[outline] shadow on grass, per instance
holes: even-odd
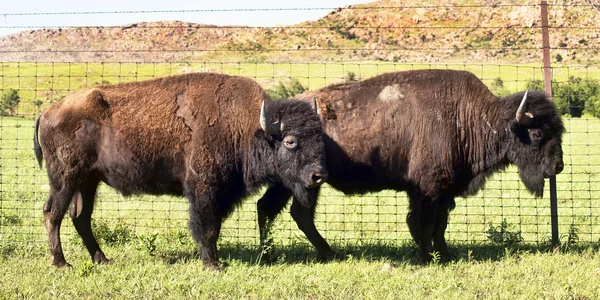
[[[302,264],[325,263],[336,261],[344,261],[350,259],[357,259],[375,262],[380,261],[414,265],[422,265],[418,252],[417,246],[410,242],[406,242],[397,244],[377,242],[369,243],[335,244],[331,246],[342,255],[326,262],[318,260],[314,248],[309,244],[276,245],[272,262],[263,259],[256,245],[239,243],[222,243],[219,248],[221,260],[231,263],[248,265],[271,264]],[[525,253],[553,253],[552,247],[548,244],[523,244],[508,248],[488,243],[451,243],[450,250],[455,257],[454,261],[500,261],[504,259]],[[172,264],[194,260],[201,260],[200,250],[186,247],[186,249],[177,249],[157,251],[156,256],[167,263]],[[560,253],[582,253],[591,249],[596,251],[600,250],[600,245],[596,243],[582,243],[568,247],[560,247]]]

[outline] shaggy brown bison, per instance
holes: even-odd
[[[317,102],[325,132],[325,144],[330,185],[347,194],[360,194],[388,189],[407,192],[410,199],[407,221],[412,236],[419,246],[422,259],[428,262],[434,249],[446,260],[451,257],[444,236],[449,213],[455,206],[455,197],[475,194],[483,186],[487,177],[511,164],[518,166],[520,178],[530,192],[539,198],[543,192],[544,178],[560,173],[563,167],[561,139],[564,129],[561,119],[553,103],[549,102],[542,92],[518,93],[504,97],[497,97],[473,74],[463,71],[441,70],[423,70],[388,73],[360,82],[336,84],[302,94],[296,97]],[[258,202],[259,226],[263,229],[280,212],[292,193],[283,186],[275,183]],[[334,253],[323,238],[312,241],[321,257]],[[310,222],[302,219],[301,228],[310,228],[312,236],[318,236],[311,217]],[[263,247],[268,248],[269,241],[263,241]],[[311,213],[316,204],[312,201]]]
[[[67,266],[61,246],[59,234],[62,218],[71,203],[70,215],[75,227],[95,263],[110,263],[93,236],[90,223],[96,190],[101,180],[125,195],[140,193],[185,195],[189,201],[190,218],[189,225],[194,238],[200,244],[203,266],[211,268],[219,268],[217,244],[222,222],[245,196],[257,190],[261,185],[278,183],[287,188],[306,206],[311,189],[320,184],[327,178],[321,122],[313,107],[306,102],[295,100],[265,101],[269,98],[257,83],[247,78],[208,73],[199,73],[173,76],[152,80],[82,89],[71,93],[62,100],[41,114],[36,122],[34,141],[35,154],[40,165],[45,156],[51,192],[43,208],[46,229],[49,237],[51,263],[58,267]]]

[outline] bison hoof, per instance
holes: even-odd
[[[93,262],[96,264],[105,264],[109,265],[113,263],[113,259],[107,259],[103,252],[99,251],[100,252],[96,252],[93,258]]]
[[[224,270],[227,266],[227,264],[226,263],[222,263],[217,261],[218,262],[203,262],[203,269],[208,270],[214,272],[219,272]]]
[[[58,257],[51,256],[50,261],[51,265],[55,266],[58,269],[64,269],[72,267],[70,266],[72,265],[68,264],[62,255]]]
[[[274,249],[271,247],[265,249],[261,249],[261,251],[259,254],[259,263],[264,263],[269,264],[275,262],[277,257],[276,257]]]
[[[323,254],[319,254],[318,256],[318,260],[322,262],[327,262],[332,261],[341,260],[346,258],[346,255],[340,252],[334,251],[333,250]]]
[[[55,262],[52,262],[52,265],[56,267],[56,268],[60,270],[65,269],[69,269],[73,267],[68,263],[65,261],[59,263]]]

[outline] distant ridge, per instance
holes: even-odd
[[[382,0],[365,4],[336,9],[318,21],[304,22],[293,26],[270,28],[256,28],[240,26],[218,26],[172,21],[129,24],[117,27],[89,27],[30,30],[0,38],[0,62],[171,62],[194,61],[319,62],[326,61],[377,60],[401,62],[426,62],[523,63],[539,61],[541,53],[541,27],[539,1],[512,1],[508,3],[489,0],[478,1],[460,0],[449,1],[442,6],[415,0],[402,1]],[[600,61],[600,0],[549,1],[551,44],[553,60],[562,63],[591,64]]]

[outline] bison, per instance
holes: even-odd
[[[241,77],[209,73],[194,73],[136,82],[82,89],[71,93],[41,114],[35,123],[34,150],[41,168],[45,157],[50,189],[49,197],[42,210],[49,239],[51,263],[57,267],[68,266],[61,247],[60,228],[63,217],[70,204],[70,216],[94,263],[110,263],[93,236],[90,223],[96,191],[100,182],[104,182],[126,196],[140,193],[182,195],[189,199],[190,231],[200,247],[203,266],[213,269],[220,269],[217,244],[222,222],[245,197],[265,184],[280,184],[290,190],[305,206],[313,188],[326,180],[323,134],[320,120],[313,106],[306,102],[295,100],[270,101],[263,89],[253,80]]]
[[[512,164],[518,166],[520,178],[530,192],[541,198],[544,186],[544,178],[560,173],[564,168],[562,156],[561,139],[565,130],[554,104],[548,101],[544,93],[536,91],[516,93],[505,97],[496,97],[474,74],[464,71],[442,70],[417,70],[382,74],[361,82],[334,84],[315,91],[309,91],[295,97],[309,101],[316,101],[326,134],[324,138],[329,176],[328,183],[334,188],[348,194],[361,194],[389,189],[407,192],[410,201],[407,221],[411,235],[420,248],[420,257],[427,262],[435,249],[444,261],[451,258],[444,236],[450,211],[455,207],[455,197],[472,195],[485,185],[486,178]],[[282,184],[273,184],[258,202],[259,226],[266,237],[268,225],[281,210],[292,193]],[[311,230],[307,235],[318,237],[311,241],[321,257],[335,254],[314,227],[314,217],[298,224]],[[270,242],[262,240],[262,247],[267,249]],[[313,212],[316,201],[312,199],[313,208],[306,208]]]

